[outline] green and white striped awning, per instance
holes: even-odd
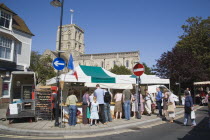
[[[94,83],[116,83],[115,77],[112,77],[107,74],[101,67],[89,66],[80,65],[80,67],[82,70],[86,75],[91,77],[91,82]]]

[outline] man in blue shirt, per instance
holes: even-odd
[[[161,92],[159,87],[157,87],[156,90],[157,91],[156,96],[156,102],[159,112],[160,113],[156,116],[162,116],[162,110],[161,103],[162,105],[162,100],[163,96],[162,98],[162,92]]]
[[[96,90],[94,91],[94,95],[97,99],[97,101],[99,105],[99,121],[101,121],[101,123],[106,124],[105,121],[104,106],[104,93],[105,93],[103,89],[101,89],[99,84],[96,85]]]

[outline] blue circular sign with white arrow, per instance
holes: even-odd
[[[64,69],[65,65],[65,63],[64,59],[60,58],[55,58],[53,61],[53,66],[56,70],[60,70]]]

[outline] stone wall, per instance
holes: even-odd
[[[137,51],[133,52],[128,52],[110,53],[92,54],[85,54],[75,58],[75,66],[81,65],[94,66],[99,66],[105,68],[107,70],[109,70],[114,67],[114,65],[122,66],[126,66],[128,69],[132,69],[135,64],[135,62],[139,62],[140,60],[139,56],[139,52]]]

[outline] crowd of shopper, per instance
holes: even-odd
[[[158,112],[157,116],[162,118],[164,120],[169,117],[169,122],[173,123],[175,116],[175,108],[176,108],[174,99],[172,93],[165,89],[162,94],[160,88],[156,88],[157,93],[153,94],[148,92],[146,89],[144,97],[140,92],[140,95],[135,93],[135,92],[128,89],[122,90],[115,90],[115,96],[113,97],[112,93],[106,89],[102,89],[98,83],[95,90],[93,91],[86,90],[82,98],[82,124],[89,124],[90,126],[99,124],[99,122],[106,125],[107,123],[112,122],[112,118],[117,119],[122,119],[123,115],[125,120],[130,120],[132,114],[132,117],[137,118],[136,114],[140,113],[142,116],[145,112],[149,117],[154,111],[157,105]],[[68,106],[69,110],[69,125],[76,125],[77,110],[76,103],[78,100],[73,91],[70,89],[66,102]],[[185,104],[184,125],[187,125],[188,118],[191,117],[190,113],[194,110],[193,107],[192,97],[190,96],[188,91],[185,91]],[[113,117],[111,112],[110,105],[112,100],[116,101],[115,102],[114,112]],[[192,126],[196,125],[195,119],[191,118],[192,122]],[[163,101],[163,109],[161,105]]]

